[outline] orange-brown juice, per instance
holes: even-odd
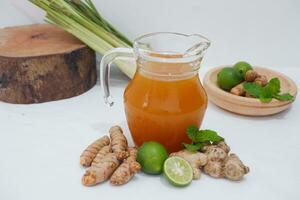
[[[138,147],[147,141],[156,141],[162,143],[170,153],[182,149],[182,143],[184,142],[189,143],[190,141],[187,136],[186,130],[189,125],[195,125],[199,127],[202,121],[207,105],[207,96],[201,84],[197,73],[184,78],[173,79],[159,78],[143,73],[140,70],[136,72],[135,76],[126,89],[124,95],[124,101],[125,111],[129,128],[134,141]]]

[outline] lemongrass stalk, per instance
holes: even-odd
[[[132,43],[124,36],[115,29],[104,19],[100,15],[90,0],[86,0],[87,4],[84,3],[91,13],[83,13],[83,11],[79,9],[80,7],[71,4],[70,0],[28,0],[48,13],[46,16],[46,21],[53,24],[58,26],[63,29],[72,34],[76,37],[81,40],[91,48],[98,52],[102,54],[115,47],[131,47]],[[117,61],[116,63],[119,68],[128,76],[132,78],[135,72],[135,66],[129,65],[125,62],[121,61]],[[94,19],[97,19],[99,23],[92,19],[93,15],[94,13]]]
[[[117,47],[124,47],[124,46],[128,47],[128,45],[119,39],[115,36],[107,32],[105,29],[93,22],[88,20],[86,17],[79,12],[76,12],[73,7],[68,4],[63,0],[55,0],[51,2],[53,4],[51,5],[57,6],[63,8],[66,8],[67,11],[63,10],[65,9],[60,10],[63,12],[68,12],[66,13],[67,17],[69,13],[70,17],[71,18],[75,20],[73,21],[77,21],[80,24],[84,25],[84,26],[92,31],[108,42],[112,44],[112,46]]]
[[[79,24],[75,21],[70,18],[62,17],[60,13],[49,11],[48,14],[47,18],[48,18],[53,22],[56,24],[61,25],[59,26],[72,34],[73,34],[93,49],[103,54],[107,51],[115,47],[113,47],[113,46],[92,32],[87,29],[83,26]]]
[[[92,20],[96,23],[99,24],[100,24],[105,27],[106,30],[114,34],[115,35],[130,46],[134,45],[133,44],[130,40],[117,30],[107,21],[103,18],[102,17],[95,7],[91,0],[84,0],[84,2],[75,0],[71,0],[72,3],[73,1],[75,6],[83,12]],[[91,13],[93,14],[90,14]]]
[[[72,19],[59,17],[60,14],[58,13],[53,12],[49,11],[48,16],[48,20],[49,18],[51,23],[53,22],[61,28],[65,29],[68,32],[72,34],[81,40],[86,44],[96,51],[102,54],[113,48],[110,44],[101,39],[91,32],[80,25],[75,23]],[[127,62],[123,61],[115,61],[116,64],[120,69],[125,74],[132,79],[136,70],[136,66],[134,65],[129,65]],[[102,45],[97,45],[97,44],[101,44]]]
[[[85,1],[90,8],[92,10],[96,17],[98,17],[100,21],[102,21],[105,26],[105,27],[109,27],[107,28],[112,31],[115,35],[121,39],[130,46],[133,46],[133,43],[125,36],[115,28],[107,21],[103,18],[102,17],[98,11],[95,7],[91,0],[85,0]]]
[[[51,10],[55,12],[56,12],[57,9],[60,13],[64,13],[67,17],[72,18],[79,23],[83,25],[89,29],[108,42],[112,44],[113,47],[129,47],[126,43],[122,41],[114,35],[110,34],[104,29],[100,26],[96,24],[93,22],[91,22],[85,17],[81,14],[77,12],[63,0],[55,0],[49,1],[45,0],[43,1],[35,0],[31,0],[32,3],[33,1],[39,3],[35,5],[41,6],[47,12]],[[43,6],[40,4],[44,4]]]

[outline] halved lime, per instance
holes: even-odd
[[[180,186],[180,187],[188,185],[192,180],[193,178],[193,171],[191,166],[187,161],[180,157],[174,156],[173,157],[169,157],[164,163],[164,174],[166,178],[172,185],[176,186]]]

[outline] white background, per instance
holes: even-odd
[[[113,24],[126,35],[130,38],[133,39],[140,35],[151,32],[162,31],[173,31],[185,33],[200,33],[207,37],[212,41],[212,45],[206,58],[204,65],[212,66],[228,63],[232,63],[238,60],[246,60],[254,64],[281,68],[288,67],[300,67],[300,37],[299,33],[300,27],[300,1],[296,0],[228,0],[224,1],[210,0],[98,0],[94,0],[100,12]],[[0,26],[7,26],[31,23],[34,22],[42,22],[42,12],[36,9],[24,0],[0,0]],[[17,9],[11,5],[17,6]]]
[[[300,105],[297,99],[292,108],[282,113],[269,117],[252,118],[235,115],[222,110],[210,103],[202,127],[216,130],[225,137],[232,148],[252,170],[243,181],[237,183],[224,180],[216,180],[204,175],[201,180],[193,182],[189,187],[180,189],[171,187],[160,177],[140,174],[130,183],[121,187],[112,187],[107,183],[91,188],[83,187],[79,181],[84,171],[78,164],[78,158],[82,149],[90,142],[105,133],[112,124],[118,123],[127,128],[122,103],[122,92],[129,80],[119,72],[115,70],[112,76],[112,91],[117,102],[111,110],[105,106],[101,98],[99,85],[79,97],[55,102],[33,105],[14,105],[0,102],[0,200],[29,199],[154,199],[286,199],[293,200],[300,199],[300,177],[299,173],[300,165],[299,121]],[[174,31],[186,33],[200,33],[211,39],[213,43],[206,56],[200,72],[202,77],[208,69],[215,66],[233,63],[239,60],[246,60],[255,65],[265,66],[282,72],[291,77],[299,87],[300,69],[300,1],[283,1],[260,0],[244,1],[240,0],[214,1],[190,0],[94,0],[102,14],[118,28],[132,39],[144,33],[159,31]],[[42,13],[25,1],[17,0],[0,0],[0,27],[42,22]]]

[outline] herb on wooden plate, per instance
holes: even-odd
[[[260,101],[264,103],[268,103],[269,102],[274,98],[280,101],[290,101],[294,99],[294,97],[289,93],[280,94],[280,80],[277,78],[273,78],[268,82],[269,83],[265,86],[264,87],[252,82],[245,82],[243,85],[244,88],[247,93],[254,97],[259,98]]]

